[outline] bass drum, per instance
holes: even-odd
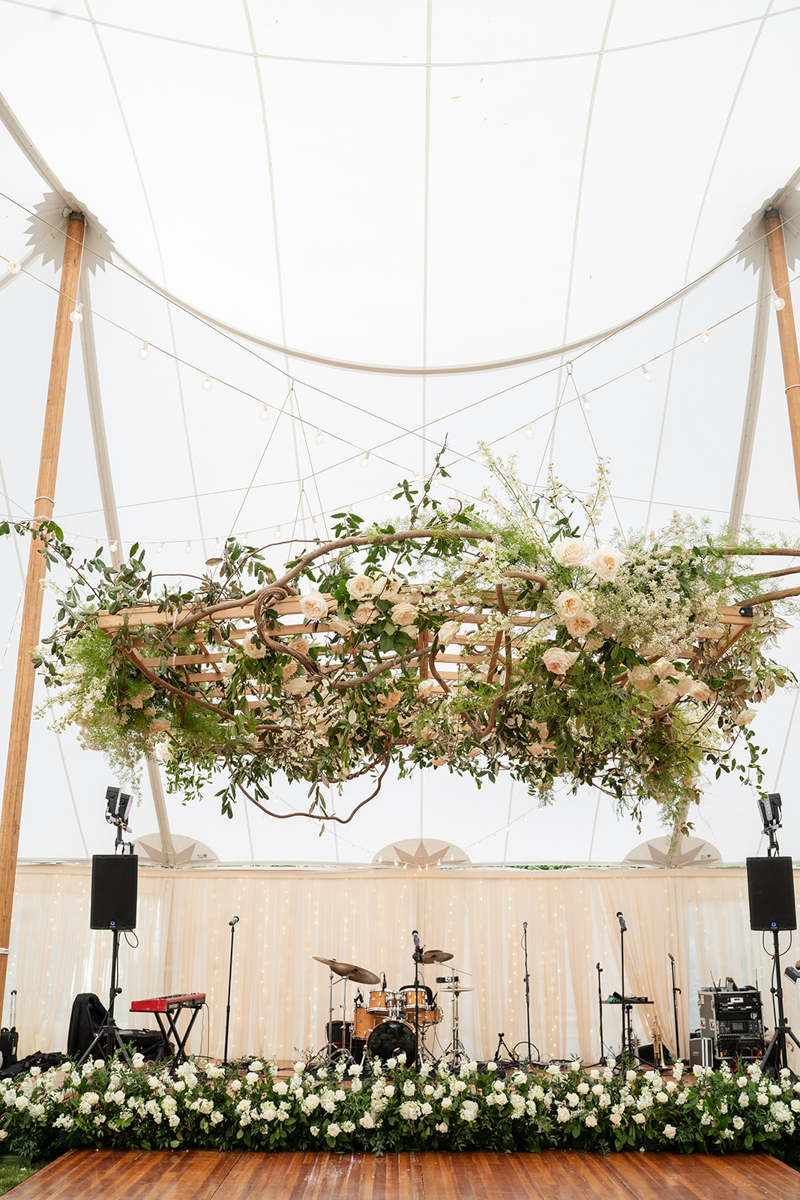
[[[406,1061],[408,1065],[413,1065],[416,1061],[417,1056],[414,1029],[404,1022],[392,1020],[386,1020],[377,1025],[368,1036],[367,1043],[367,1053],[380,1059],[384,1062],[402,1052],[406,1054]]]

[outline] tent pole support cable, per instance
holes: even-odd
[[[35,672],[30,653],[39,642],[43,601],[42,583],[46,570],[46,562],[39,539],[31,539],[24,597],[0,826],[0,1007],[5,990],[17,857],[34,692]],[[70,317],[75,309],[79,283],[85,224],[82,213],[72,212],[68,223],[55,325],[52,357],[42,438],[34,518],[43,521],[52,518],[73,325]]]
[[[779,335],[791,434],[793,455],[799,502],[800,498],[800,361],[785,247],[781,215],[777,209],[769,209],[764,216],[772,281],[776,299],[784,301],[783,306],[776,312]]]

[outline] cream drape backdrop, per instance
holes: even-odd
[[[138,948],[122,943],[117,1020],[121,1027],[155,1025],[155,1020],[130,1018],[130,1000],[188,991],[205,991],[210,1010],[190,1043],[193,1052],[222,1055],[230,941],[229,918],[238,914],[234,957],[230,1054],[256,1053],[286,1059],[323,1043],[328,1001],[328,972],[311,958],[315,953],[385,972],[390,989],[413,981],[411,929],[418,929],[425,945],[452,951],[463,982],[474,989],[461,999],[462,1041],[476,1059],[493,1055],[500,1030],[510,1047],[526,1038],[521,933],[528,922],[532,1039],[544,1058],[581,1056],[586,1063],[599,1057],[597,963],[603,967],[603,996],[619,988],[619,927],[615,913],[622,911],[627,922],[626,963],[627,991],[652,998],[656,1007],[639,1011],[657,1015],[668,1044],[674,1042],[669,952],[675,956],[679,984],[681,1049],[686,1055],[689,1029],[697,1025],[697,987],[730,974],[739,984],[758,982],[764,994],[766,1025],[772,1024],[769,982],[771,959],[749,928],[746,875],[743,869],[667,870],[593,869],[565,870],[457,869],[451,870],[153,869],[139,870]],[[65,1049],[71,1003],[77,992],[94,991],[107,1003],[112,935],[89,930],[91,867],[80,865],[19,865],[8,986],[16,989],[20,1052]],[[604,1008],[605,1044],[619,1047],[619,1009]],[[798,1027],[796,986],[785,979],[788,1016]],[[441,1049],[449,1042],[450,1005],[438,1030]],[[435,992],[442,967],[427,967],[423,977]],[[637,1022],[643,1040],[650,1041],[649,1023]],[[342,983],[333,991],[337,1007],[341,1002]]]

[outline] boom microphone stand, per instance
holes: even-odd
[[[419,1017],[419,966],[422,961],[423,950],[419,940],[418,931],[413,930],[412,935],[415,947],[414,952],[412,957],[415,965],[415,994],[414,1023],[416,1048],[416,1052],[418,1063],[421,1057],[420,1052]]]
[[[673,1005],[674,1011],[675,1037],[675,1061],[680,1060],[679,1027],[677,995],[681,994],[681,989],[676,986],[675,977],[675,960],[672,954],[668,953],[671,965]]]
[[[603,969],[598,961],[596,965],[598,984],[599,1025],[600,1039],[600,1051],[599,1064],[605,1066],[606,1060],[603,1032],[603,1016],[602,977]]]
[[[231,940],[229,970],[225,1032],[223,1066],[227,1068],[228,1062],[228,1047],[231,1003],[232,972],[233,968],[235,926],[239,920],[239,916],[234,916],[229,922],[231,933]]]
[[[616,915],[620,925],[621,969],[621,999],[622,1005],[621,1058],[627,1053],[632,1057],[631,1014],[631,1008],[627,1001],[625,990],[625,940],[624,936],[627,931],[627,926],[622,912],[617,912]]]
[[[523,924],[523,939],[524,961],[525,975],[524,973],[527,1034],[527,1055],[528,1065],[530,1066],[532,1059],[531,1027],[530,1008],[530,978],[528,966],[527,927],[526,920]]]

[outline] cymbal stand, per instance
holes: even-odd
[[[415,995],[414,1018],[415,1043],[416,1047],[417,1066],[421,1066],[421,1052],[419,1018],[419,967],[422,960],[422,956],[424,949],[417,944],[412,957],[415,965],[415,976],[414,981]]]
[[[452,987],[452,1014],[451,1018],[452,1026],[451,1042],[442,1055],[453,1069],[458,1069],[463,1061],[468,1058],[466,1049],[460,1039],[459,1020],[459,1002],[460,998],[459,979],[458,974],[451,974],[448,984],[448,989]]]
[[[527,927],[527,922],[523,922],[523,937],[524,965],[525,971],[524,976],[527,1031],[527,1055],[528,1065],[532,1062],[531,1024],[530,1011],[530,976],[528,966]]]

